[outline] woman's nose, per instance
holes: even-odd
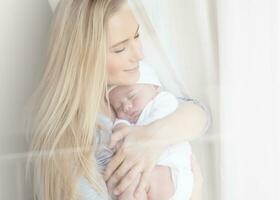
[[[144,57],[143,51],[142,49],[142,45],[140,41],[134,41],[131,46],[131,59],[133,62],[137,62],[143,59]]]

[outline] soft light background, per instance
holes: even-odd
[[[50,23],[51,12],[47,0],[1,0],[0,4],[0,93],[1,104],[0,105],[0,200],[30,200],[31,198],[28,188],[28,184],[24,180],[24,164],[27,148],[25,139],[19,124],[20,122],[20,113],[26,99],[31,93],[36,84],[36,77],[39,76],[44,57],[43,56],[45,49],[49,23]]]
[[[154,27],[163,49],[172,69],[176,70],[175,76],[184,82],[183,87],[190,96],[198,98],[210,108],[212,113],[213,123],[209,131],[199,140],[193,142],[194,150],[201,164],[205,180],[204,200],[241,200],[245,199],[264,200],[273,200],[280,199],[280,175],[279,171],[280,149],[280,130],[279,126],[280,112],[279,104],[280,100],[279,48],[280,6],[278,0],[141,0]],[[21,108],[35,86],[43,62],[51,16],[51,11],[47,0],[0,0],[0,95],[1,99],[0,114],[0,200],[26,200],[31,199],[28,184],[24,182],[24,161],[26,149],[26,144],[22,132],[18,126]]]

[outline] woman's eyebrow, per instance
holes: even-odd
[[[113,48],[119,45],[128,41],[130,39],[125,39],[127,40],[124,40],[115,44],[112,46],[110,47]],[[135,34],[136,35],[137,34],[140,27],[139,23],[136,31]]]

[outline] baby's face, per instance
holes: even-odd
[[[150,100],[151,100],[157,95],[159,91],[157,86],[152,85],[148,84],[134,84],[136,85],[128,86],[119,86],[113,89],[109,94],[109,99],[112,106],[115,111],[118,118],[120,119],[124,119],[129,121],[132,123],[136,123],[142,111]]]

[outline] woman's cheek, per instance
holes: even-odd
[[[125,62],[125,61],[122,55],[117,54],[113,54],[111,55],[110,55],[107,61],[108,65],[107,64],[109,74],[113,76],[116,75],[124,70]]]
[[[109,75],[113,76],[118,74],[121,70],[120,71],[120,66],[118,64],[114,63],[115,64],[111,63],[111,65],[109,62],[108,67],[108,71]]]

